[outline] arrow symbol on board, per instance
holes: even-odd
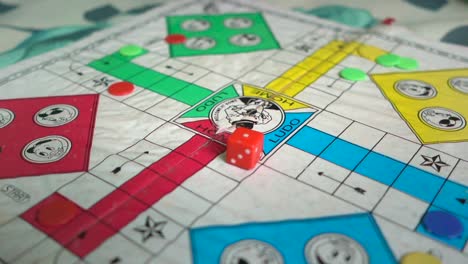
[[[110,263],[111,264],[116,264],[121,262],[121,261],[120,257],[116,257],[112,259]]]
[[[184,71],[180,69],[175,68],[169,65],[166,65],[165,68],[179,71],[188,75],[192,76],[194,73],[190,72]]]
[[[457,198],[455,199],[463,205],[465,205],[467,203],[467,199],[465,198]]]
[[[366,191],[366,190],[363,189],[359,187],[354,187],[353,189],[357,192],[364,195]]]
[[[125,162],[121,165],[115,168],[111,171],[114,174],[116,174],[120,172],[123,166],[130,162],[134,161],[142,156],[146,154],[149,154],[149,151],[146,151],[144,152],[132,159]]]

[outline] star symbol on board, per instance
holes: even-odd
[[[421,155],[424,160],[420,165],[423,166],[427,166],[431,167],[438,172],[440,172],[441,168],[444,167],[451,166],[445,162],[442,161],[440,157],[440,155],[437,155],[432,157],[424,155]]]
[[[136,227],[135,226],[134,230],[142,234],[142,241],[143,243],[150,238],[156,236],[164,239],[165,237],[162,230],[167,223],[167,221],[163,221],[157,222],[153,220],[150,216],[147,216],[145,222],[144,226]]]
[[[111,80],[106,77],[103,77],[97,80],[93,80],[94,83],[93,86],[94,87],[102,86],[103,85],[107,87],[108,86],[114,81],[112,80]]]

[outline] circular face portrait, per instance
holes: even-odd
[[[234,18],[229,18],[225,20],[224,21],[224,25],[229,28],[236,29],[240,29],[247,28],[251,27],[253,23],[252,20],[251,20],[247,18],[238,17]]]
[[[182,23],[182,27],[184,30],[196,32],[203,31],[209,29],[211,25],[210,24],[208,21],[201,19],[189,19],[191,20],[187,20]]]
[[[468,77],[457,77],[449,80],[449,85],[456,90],[463,93],[468,94]]]
[[[34,117],[34,120],[38,125],[46,127],[55,127],[67,124],[75,120],[79,113],[77,108],[71,105],[61,104],[53,105],[44,108],[37,112]]]
[[[261,98],[251,97],[236,97],[221,102],[215,106],[213,108],[210,113],[210,119],[218,128],[231,133],[238,127],[243,127],[256,130],[263,133],[267,133],[274,130],[282,124],[284,120],[284,113],[280,106],[273,102]]]
[[[427,99],[432,98],[437,95],[437,90],[432,86],[428,84],[418,80],[404,80],[397,82],[395,87],[396,89],[399,93],[412,98],[419,99]]]
[[[199,50],[206,50],[211,48],[215,46],[216,45],[216,41],[214,39],[207,37],[192,37],[194,38],[190,38],[185,42],[185,46],[190,49]]]
[[[430,126],[441,130],[445,130],[452,131],[461,129],[465,127],[466,122],[464,117],[458,113],[452,110],[446,108],[440,107],[430,107],[424,109],[419,112],[419,116],[422,121],[426,124]]]
[[[230,38],[230,42],[235,45],[244,47],[249,46],[253,46],[257,45],[261,42],[261,38],[259,36],[252,34],[237,34],[239,35],[235,35]]]
[[[282,264],[284,263],[283,259],[281,255],[274,247],[267,243],[256,240],[241,240],[225,248],[222,254],[221,259],[221,264],[261,264]]]
[[[14,120],[15,116],[13,112],[5,108],[0,108],[0,128],[3,128],[10,124],[13,120]]]
[[[24,159],[32,163],[49,163],[57,161],[63,158],[68,154],[71,149],[72,145],[70,141],[66,138],[61,136],[54,135],[36,139],[31,142],[24,147],[23,151],[23,155]]]
[[[305,248],[305,254],[308,264],[367,264],[369,263],[367,254],[363,247],[356,241],[344,235],[333,233],[326,233],[312,238],[307,244]]]

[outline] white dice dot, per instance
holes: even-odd
[[[249,137],[249,134],[245,133],[244,132],[243,137],[247,137],[245,138]]]
[[[241,154],[239,154],[237,155],[238,159],[242,159],[243,157],[243,155]]]
[[[246,149],[244,150],[245,154],[249,155],[251,153],[250,149]]]
[[[233,158],[232,159],[231,157],[230,162],[234,164],[236,163],[236,160]]]

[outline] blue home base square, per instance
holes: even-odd
[[[333,217],[298,220],[290,220],[278,222],[254,223],[230,226],[216,226],[193,229],[190,233],[192,244],[193,259],[195,264],[259,263],[293,263],[297,264],[344,263],[368,264],[373,263],[385,264],[396,263],[395,259],[372,215],[366,213]]]

